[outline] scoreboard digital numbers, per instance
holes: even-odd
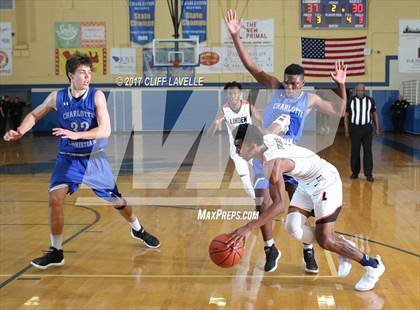
[[[301,28],[366,28],[366,0],[301,0]]]

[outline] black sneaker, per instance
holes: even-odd
[[[150,248],[158,248],[160,247],[160,243],[158,239],[152,235],[150,234],[142,227],[139,231],[135,231],[134,229],[131,230],[131,234],[133,238],[139,240],[143,241],[146,246]]]
[[[315,259],[314,250],[312,249],[304,249],[303,251],[303,255],[305,266],[305,271],[309,273],[318,273],[319,270]]]
[[[36,258],[31,261],[31,265],[37,268],[45,270],[49,267],[54,266],[63,266],[65,262],[62,249],[59,250],[53,247],[50,247],[48,252],[43,256],[38,258]]]
[[[268,272],[272,272],[276,270],[277,268],[277,263],[281,256],[281,252],[274,246],[276,245],[273,245],[270,247],[265,246],[264,249],[266,256],[266,262],[264,268],[265,271]]]
[[[350,179],[358,179],[358,175],[352,174],[350,177]]]
[[[374,178],[372,176],[368,176],[366,177],[368,182],[374,182]]]

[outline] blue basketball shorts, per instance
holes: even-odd
[[[82,183],[91,188],[95,193],[99,197],[106,200],[111,201],[121,196],[116,185],[109,162],[104,151],[93,154],[84,156],[77,156],[65,154],[58,154],[57,159],[50,183],[49,192],[53,191],[59,188],[68,187],[68,193],[72,194],[77,191],[79,187]]]
[[[254,185],[254,189],[268,189],[269,187],[269,182],[265,176],[263,170],[263,164],[261,160],[253,159],[252,163],[253,165]],[[283,178],[285,182],[295,186],[298,186],[298,182],[293,178],[289,176],[283,174]]]

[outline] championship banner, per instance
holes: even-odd
[[[154,37],[155,9],[155,0],[129,0],[129,7],[130,29],[130,41],[135,45],[144,45],[149,43],[153,41]]]
[[[187,39],[196,38],[198,37],[200,43],[206,41],[206,35],[207,13],[207,0],[185,0],[183,8],[182,17],[182,28],[183,38]]]
[[[106,61],[107,57],[106,48],[56,48],[55,51],[55,69],[56,75],[66,75],[65,65],[68,58],[75,53],[78,52],[82,54],[86,54],[91,57],[93,63],[92,72],[97,75],[103,75],[107,74],[107,65]]]

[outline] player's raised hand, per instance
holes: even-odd
[[[344,64],[344,61],[336,61],[335,64],[335,72],[330,72],[332,79],[338,84],[344,84],[346,80],[347,70],[347,65]]]
[[[4,140],[7,141],[15,141],[21,139],[23,135],[18,131],[20,130],[14,131],[16,130],[8,130],[3,137]]]
[[[223,121],[225,116],[224,115],[223,110],[222,112],[221,110],[217,112],[215,119],[215,121],[219,123]]]
[[[224,18],[226,25],[229,31],[232,36],[237,35],[238,35],[243,23],[243,19],[240,19],[240,21],[237,20],[236,10],[231,9],[229,10],[228,10]]]
[[[77,132],[74,132],[66,129],[60,128],[53,128],[52,130],[52,134],[55,136],[60,136],[64,138],[67,138],[71,140],[75,140],[79,139],[79,136]]]

